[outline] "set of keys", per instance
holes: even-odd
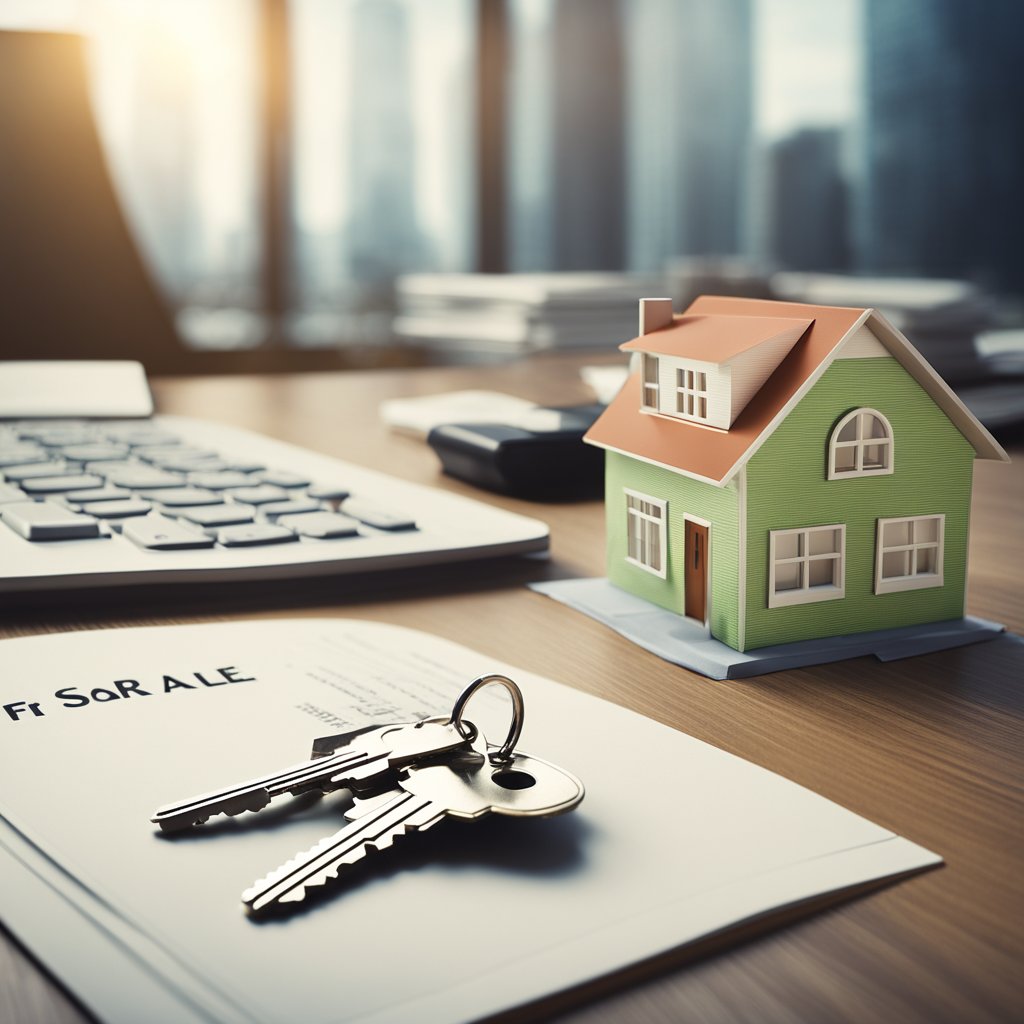
[[[512,817],[549,817],[572,810],[583,800],[584,787],[576,777],[553,764],[516,750],[524,719],[524,701],[519,687],[505,676],[493,674],[478,678],[459,695],[448,718],[434,718],[412,723],[378,726],[315,739],[309,759],[280,771],[160,808],[151,820],[168,833],[204,824],[210,817],[262,810],[277,796],[349,789],[355,798],[344,827],[271,872],[242,893],[242,902],[256,915],[304,899],[308,891],[337,878],[343,868],[357,864],[371,850],[386,851],[398,837],[426,830],[448,817],[476,821],[492,813]],[[494,749],[463,712],[472,696],[491,683],[505,687],[512,698],[512,721],[504,744]]]

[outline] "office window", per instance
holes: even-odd
[[[472,270],[475,256],[475,3],[468,0],[288,0],[288,65],[291,114],[287,222],[290,226],[288,335],[299,346],[324,346],[342,339],[375,341],[390,335],[394,279],[403,273]]]
[[[845,591],[845,524],[827,526],[770,531],[769,572],[769,608],[843,598]]]
[[[829,449],[828,479],[891,474],[893,470],[893,433],[888,421],[880,412],[866,408],[856,410],[843,417],[832,432]]]
[[[708,416],[707,373],[689,368],[677,368],[676,373],[676,414],[682,417],[699,420],[706,420]]]
[[[626,489],[627,533],[627,561],[662,578],[667,576],[667,544],[666,540],[667,502],[663,500]]]
[[[876,538],[875,594],[879,594],[943,586],[944,514],[906,518],[878,519]]]
[[[659,361],[658,356],[646,353],[642,353],[642,404],[644,408],[657,410],[659,405]]]

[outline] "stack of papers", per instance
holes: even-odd
[[[419,274],[400,277],[396,286],[398,309],[393,328],[396,335],[430,348],[480,354],[515,355],[549,349],[612,348],[636,336],[639,297],[664,294],[665,282],[661,275],[635,275],[605,272],[579,273],[562,272],[541,274]]]
[[[422,1022],[471,1020],[536,1000],[787,906],[863,883],[937,864],[939,857],[768,771],[637,715],[451,643],[392,626],[364,622],[305,619],[105,631],[0,642],[0,772],[0,908],[6,925],[104,1021]],[[239,895],[253,880],[340,827],[348,794],[285,799],[259,814],[216,820],[183,834],[161,835],[148,820],[157,806],[302,760],[313,738],[382,720],[408,720],[445,711],[469,679],[498,670],[519,681],[528,705],[520,748],[562,765],[583,779],[588,795],[576,812],[549,820],[491,819],[478,823],[445,822],[350,871],[330,895],[290,916],[261,922],[244,915]],[[508,727],[503,693],[492,687],[474,699],[466,715],[498,739]]]

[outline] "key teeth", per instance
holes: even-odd
[[[397,838],[419,829],[403,822],[400,830],[390,831],[373,839],[369,839],[354,847],[309,878],[270,902],[259,907],[254,906],[259,895],[290,871],[334,843],[334,837],[323,840],[304,853],[297,856],[256,882],[242,894],[242,901],[248,905],[251,912],[260,913],[280,904],[303,902],[307,889],[318,888],[339,877],[343,868],[353,866],[364,858],[372,851],[378,852],[389,849]]]

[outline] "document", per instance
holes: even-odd
[[[939,863],[938,856],[771,772],[631,712],[444,640],[394,626],[360,621],[301,619],[96,631],[0,642],[0,913],[5,923],[101,1020],[113,1022],[444,1022],[473,1020],[528,1003],[796,903]],[[508,674],[523,688],[527,710],[519,749],[557,763],[584,780],[587,795],[576,811],[558,818],[445,821],[365,859],[318,900],[287,916],[260,921],[244,914],[239,895],[255,880],[343,825],[348,792],[278,799],[262,812],[217,819],[184,833],[162,834],[149,821],[156,807],[303,760],[314,738],[374,723],[445,714],[468,681],[492,671]],[[494,686],[474,697],[465,715],[500,743],[508,727],[507,696]]]

